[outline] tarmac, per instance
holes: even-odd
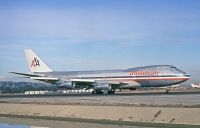
[[[148,94],[144,93],[139,94],[133,93],[120,93],[113,95],[72,95],[34,96],[15,97],[11,96],[3,97],[5,96],[0,97],[0,116],[5,117],[35,118],[41,119],[66,120],[71,120],[91,122],[106,121],[114,123],[120,122],[125,124],[136,123],[164,124],[177,125],[181,124],[182,125],[196,126],[200,125],[200,93],[179,93],[174,94],[152,93]]]
[[[0,96],[0,103],[25,103],[32,104],[30,103],[37,104],[53,104],[80,105],[106,105],[113,106],[111,105],[126,106],[147,106],[168,107],[200,107],[200,92],[198,93],[174,93],[170,94],[160,93],[146,93],[142,92],[144,93],[119,93],[112,95],[95,95],[89,94],[83,95],[85,94],[69,95],[46,95],[48,96],[36,95],[28,96],[24,95],[19,97],[20,96]]]
[[[141,126],[137,126],[139,125],[134,126],[126,125],[107,124],[103,123],[93,123],[85,122],[67,121],[59,121],[53,120],[55,121],[49,120],[43,120],[29,119],[19,118],[11,117],[13,118],[5,117],[0,117],[0,128],[5,128],[3,127],[10,128],[15,128],[13,127],[22,128],[151,128],[153,127]],[[6,124],[8,125],[5,125]]]

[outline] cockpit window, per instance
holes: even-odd
[[[180,70],[175,67],[171,66],[173,67],[170,67],[170,71],[174,72],[175,73],[186,73]]]
[[[172,71],[176,71],[178,70],[174,67],[170,67],[170,70]]]

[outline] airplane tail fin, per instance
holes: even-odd
[[[53,71],[41,58],[34,53],[32,49],[27,49],[26,48],[25,53],[28,63],[29,68],[31,72],[51,72]]]

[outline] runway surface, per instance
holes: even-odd
[[[91,122],[93,123],[86,122],[70,121],[61,121],[53,120],[55,121],[49,120],[45,120],[27,119],[19,118],[11,117],[13,118],[4,117],[0,117],[0,128],[6,127],[9,128],[15,128],[13,127],[22,128],[31,128],[29,127],[36,128],[57,128],[55,127],[64,128],[68,127],[71,128],[109,128],[163,128],[163,126],[166,128],[170,128],[174,127],[179,128],[187,128],[187,127],[192,128],[196,128],[199,126],[183,125],[178,125],[162,124],[158,124],[142,123],[124,124],[118,124],[100,123]]]
[[[130,105],[137,106],[156,106],[185,107],[200,107],[200,93],[176,94],[146,94],[136,95],[132,93],[128,93],[126,94],[103,95],[92,95],[88,94],[86,95],[74,95],[46,96],[31,96],[9,97],[0,97],[0,103],[27,103],[46,104],[70,104],[97,105],[122,105],[132,106]]]

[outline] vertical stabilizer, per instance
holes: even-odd
[[[51,72],[53,71],[41,58],[34,53],[32,49],[27,49],[26,48],[25,53],[28,63],[29,68],[31,72]]]

